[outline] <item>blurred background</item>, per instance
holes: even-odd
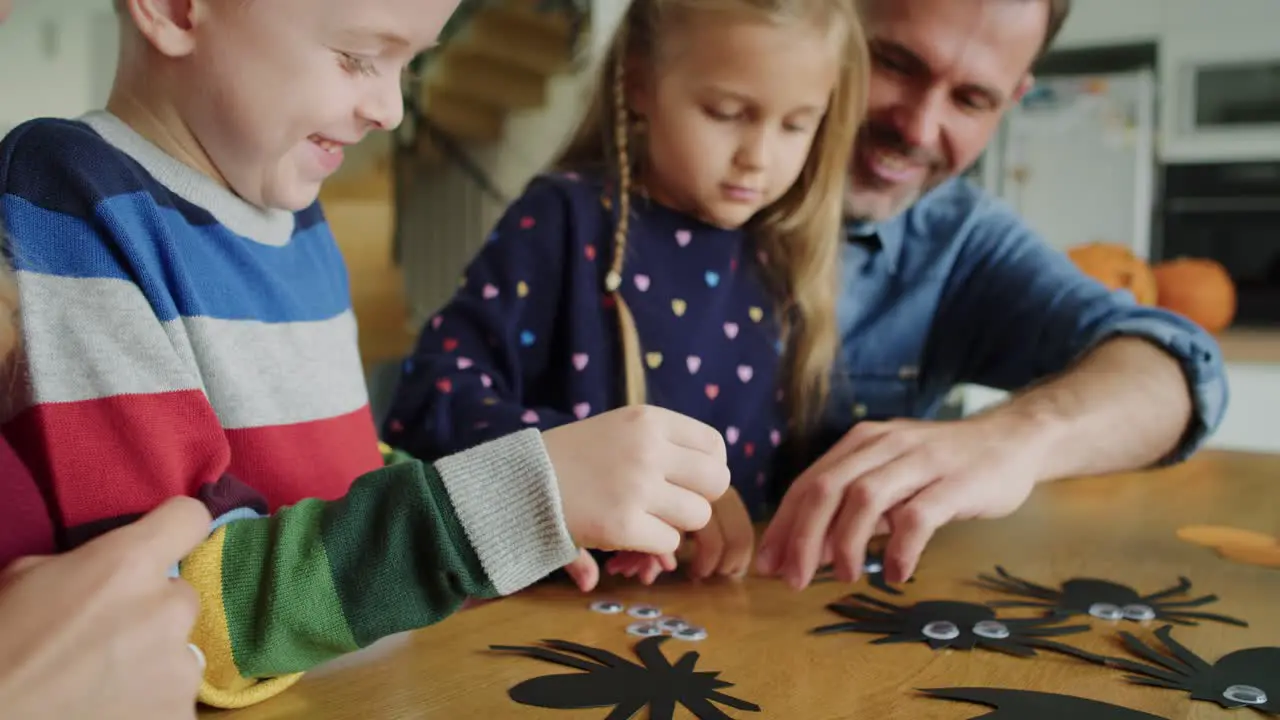
[[[1015,207],[1049,243],[1070,255],[1085,272],[1147,304],[1159,304],[1188,316],[1218,336],[1228,362],[1232,399],[1227,419],[1211,446],[1280,453],[1280,433],[1268,427],[1280,402],[1280,50],[1279,0],[1078,0],[1054,50],[1036,67],[1037,87],[1006,119],[998,135],[968,176]],[[408,119],[398,132],[372,137],[356,149],[322,195],[327,213],[349,265],[364,357],[376,403],[389,390],[388,377],[412,343],[417,328],[456,289],[458,276],[510,199],[549,159],[575,121],[595,63],[626,4],[620,0],[465,0],[435,50],[419,59],[403,85]],[[14,15],[0,30],[0,134],[29,117],[77,115],[104,103],[112,80],[118,39],[110,0],[17,0]],[[950,413],[969,413],[1003,396],[988,388],[958,387]]]

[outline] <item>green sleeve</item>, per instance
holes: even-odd
[[[489,598],[516,592],[572,560],[578,553],[564,526],[554,474],[535,430],[498,439],[430,465],[396,453],[386,454],[389,465],[359,478],[344,497],[333,501],[305,500],[266,517],[243,517],[223,524],[181,564],[181,574],[201,594],[202,608],[193,641],[206,655],[207,667],[200,701],[218,707],[244,707],[279,693],[312,667],[393,634],[432,625],[454,613],[470,598]]]

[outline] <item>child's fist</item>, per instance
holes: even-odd
[[[631,550],[659,554],[675,553],[684,532],[700,531],[712,518],[711,502],[718,500],[730,486],[724,439],[715,429],[677,413],[652,406],[632,406],[543,432],[544,441],[558,480],[566,525],[575,542],[581,547],[609,550]]]

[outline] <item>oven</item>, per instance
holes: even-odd
[[[1163,167],[1162,205],[1157,218],[1159,226],[1153,242],[1152,262],[1184,256],[1208,258],[1221,262],[1237,286],[1238,304],[1234,327],[1253,328],[1280,328],[1280,161],[1176,164]]]

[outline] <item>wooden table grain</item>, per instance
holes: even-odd
[[[1249,710],[1226,711],[1213,704],[1191,700],[1184,692],[1130,685],[1121,672],[1047,652],[1026,660],[987,650],[933,651],[921,643],[872,645],[875,634],[809,635],[810,628],[842,620],[823,606],[867,585],[818,584],[798,593],[770,579],[696,583],[676,578],[648,587],[608,581],[591,597],[562,586],[543,586],[458,614],[434,627],[390,638],[317,669],[281,696],[257,706],[233,712],[205,711],[202,717],[253,720],[288,718],[383,720],[411,718],[603,718],[608,710],[548,710],[519,705],[508,699],[507,689],[528,678],[574,670],[535,659],[489,651],[490,644],[531,645],[552,637],[605,648],[629,658],[636,639],[623,631],[630,618],[592,613],[587,606],[593,598],[651,604],[705,626],[710,636],[702,642],[666,641],[662,647],[669,659],[696,649],[699,669],[720,671],[734,686],[724,691],[762,706],[760,714],[725,709],[737,718],[975,718],[990,708],[923,697],[915,689],[976,685],[1074,694],[1176,719],[1262,717]],[[975,576],[1000,564],[1013,574],[1052,587],[1072,577],[1093,576],[1124,582],[1146,595],[1174,584],[1185,574],[1192,582],[1192,595],[1218,594],[1220,601],[1199,609],[1244,618],[1248,629],[1206,621],[1195,627],[1175,626],[1174,637],[1211,662],[1236,648],[1280,645],[1280,571],[1225,561],[1210,550],[1180,541],[1174,531],[1187,524],[1225,524],[1271,533],[1280,532],[1280,456],[1205,451],[1180,466],[1157,471],[1060,481],[1038,489],[1022,509],[1005,519],[956,523],[941,529],[927,550],[913,584],[891,602],[906,603],[927,599],[990,600],[997,596],[972,585]],[[1145,625],[1075,619],[1093,624],[1093,632],[1065,637],[1064,641],[1088,650],[1124,656],[1115,633],[1124,628],[1151,642],[1159,620]],[[693,717],[681,707],[676,717]]]

